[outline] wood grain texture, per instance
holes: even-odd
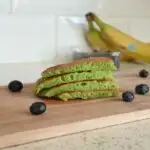
[[[112,125],[129,122],[142,119],[150,118],[150,94],[143,96],[136,95],[135,100],[131,103],[124,103],[121,98],[121,94],[119,97],[115,98],[100,99],[88,101],[77,101],[65,102],[50,100],[47,106],[47,112],[40,116],[32,116],[29,112],[29,106],[34,102],[40,100],[33,95],[33,89],[34,85],[26,85],[21,93],[10,93],[5,86],[0,89],[0,127],[0,148],[21,144],[43,139],[74,133],[82,131],[95,129]],[[117,80],[121,87],[122,91],[127,90],[133,90],[137,84],[144,83],[150,85],[150,77],[144,79],[138,78],[137,74],[141,68],[141,66],[136,65],[132,67],[127,65],[126,66],[122,66],[121,71],[116,74]]]

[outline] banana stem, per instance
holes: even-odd
[[[94,25],[92,21],[87,21],[88,23],[89,30],[94,29]]]
[[[104,30],[105,24],[102,20],[98,18],[99,17],[95,15],[94,18],[95,23],[97,24],[101,31],[103,28]]]

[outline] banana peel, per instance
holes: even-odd
[[[88,20],[88,25],[89,29],[88,31],[84,33],[85,38],[88,43],[92,48],[93,49],[97,51],[104,50],[108,50],[109,48],[107,44],[100,38],[100,31],[94,27],[94,26],[93,22],[89,21]]]
[[[95,30],[91,31],[90,31],[86,33],[85,32],[85,37],[89,44],[91,45],[92,49],[96,50],[97,51],[104,50],[108,50],[109,49],[106,44],[101,38],[100,40],[99,33]]]

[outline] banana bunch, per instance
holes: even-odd
[[[118,29],[104,22],[100,19],[93,13],[87,13],[86,16],[89,26],[89,31],[87,35],[86,33],[86,38],[91,44],[91,45],[95,47],[95,43],[98,43],[98,34],[96,39],[95,36],[96,38],[95,34],[91,34],[92,32],[93,31],[99,34],[99,39],[107,48],[104,49],[101,43],[97,44],[96,47],[99,46],[101,46],[103,50],[116,51],[121,52],[121,60],[134,61],[140,60],[141,61],[145,62],[150,63],[150,45],[149,43],[145,43],[134,38],[124,33]],[[89,24],[92,24],[92,22],[95,22],[98,26],[100,29],[100,31],[95,30],[94,26]],[[89,37],[91,38],[88,38]]]
[[[108,42],[106,41],[108,40],[103,40],[101,35],[101,31],[94,27],[94,21],[89,19],[87,19],[89,30],[88,32],[85,32],[85,38],[91,48],[95,51],[115,51],[115,52],[117,51],[117,47],[113,44],[111,44]],[[122,56],[121,54],[121,60],[126,61],[133,61],[134,59],[128,55],[127,54],[123,54]],[[85,16],[88,17],[88,15]]]

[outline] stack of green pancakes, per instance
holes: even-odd
[[[88,58],[74,61],[70,63],[66,64],[59,65],[52,67],[49,68],[45,70],[41,73],[41,78],[37,81],[35,90],[35,94],[39,97],[43,97],[48,99],[53,98],[59,99],[65,101],[77,99],[85,99],[83,100],[91,99],[109,97],[113,97],[118,96],[119,92],[119,87],[115,80],[113,76],[113,72],[117,70],[117,69],[114,64],[114,63],[111,59],[103,57],[97,57],[92,58]]]

